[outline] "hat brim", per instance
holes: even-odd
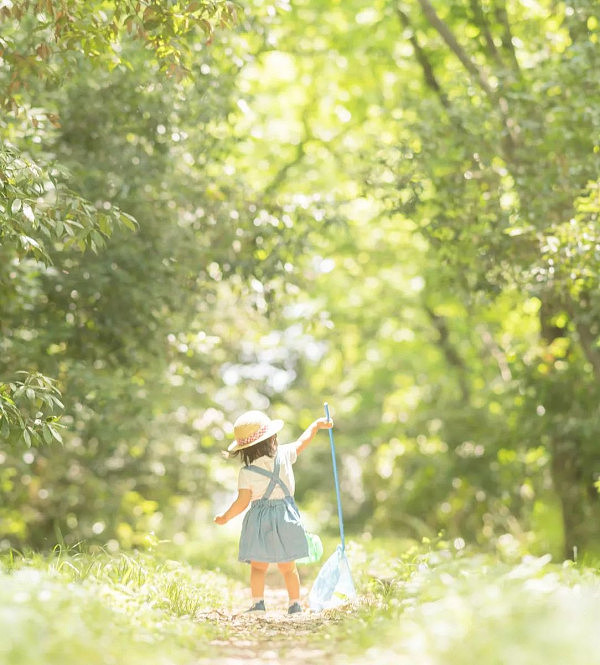
[[[248,444],[240,446],[236,439],[228,446],[228,452],[234,452],[251,447],[269,438],[280,431],[284,425],[284,421],[279,419],[273,419],[270,423],[266,431],[256,440]]]

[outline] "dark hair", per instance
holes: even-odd
[[[231,457],[235,457],[239,455],[246,466],[250,465],[257,458],[264,456],[274,457],[277,449],[277,435],[274,435],[269,438],[254,445],[236,451],[230,454]]]

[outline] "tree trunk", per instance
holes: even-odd
[[[554,488],[561,505],[564,540],[563,551],[565,559],[576,559],[578,553],[588,548],[596,530],[596,526],[600,519],[600,500],[593,483],[593,473],[596,467],[587,469],[588,461],[583,450],[584,441],[582,433],[575,432],[571,435],[556,435],[550,430],[551,473]],[[555,370],[551,368],[544,400],[547,416],[557,422],[568,419],[573,406],[574,398],[571,394],[565,393],[565,385],[552,375]],[[542,305],[540,309],[540,333],[544,342],[549,345],[559,337],[565,337],[569,334],[567,328],[557,327],[553,322],[554,316],[565,309],[551,292],[542,296]]]
[[[585,509],[586,499],[582,490],[580,471],[577,464],[577,456],[575,446],[571,443],[552,440],[552,476],[554,487],[561,505],[564,540],[563,547],[563,552],[565,559],[576,559],[578,551],[582,551],[585,546]]]
[[[581,467],[580,460],[581,456],[576,442],[552,440],[552,475],[554,487],[561,503],[564,540],[563,550],[565,559],[577,559],[578,554],[590,549],[595,540],[598,540],[597,525],[600,521],[600,499],[593,483],[592,469],[587,470]]]

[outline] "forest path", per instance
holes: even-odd
[[[219,635],[210,642],[215,651],[213,656],[197,661],[198,665],[268,665],[278,663],[289,665],[299,665],[314,662],[331,662],[336,649],[335,642],[331,634],[332,628],[346,620],[353,610],[333,610],[316,613],[307,610],[308,589],[303,587],[301,595],[304,613],[287,615],[288,599],[285,589],[267,586],[265,597],[267,611],[265,615],[249,616],[242,613],[249,605],[248,590],[240,591],[235,598],[236,605],[243,609],[239,612],[229,613],[218,609],[197,615],[197,620],[211,622]]]

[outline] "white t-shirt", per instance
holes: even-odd
[[[295,481],[292,466],[295,462],[297,458],[296,448],[295,444],[278,445],[277,453],[280,462],[279,477],[287,487],[291,495],[294,496],[295,486]],[[250,489],[252,493],[251,499],[252,501],[262,498],[270,482],[271,479],[243,466],[240,470],[238,478],[238,489]],[[262,456],[252,461],[253,465],[273,473],[275,457]],[[283,490],[279,484],[276,485],[268,499],[281,499],[285,497]]]

